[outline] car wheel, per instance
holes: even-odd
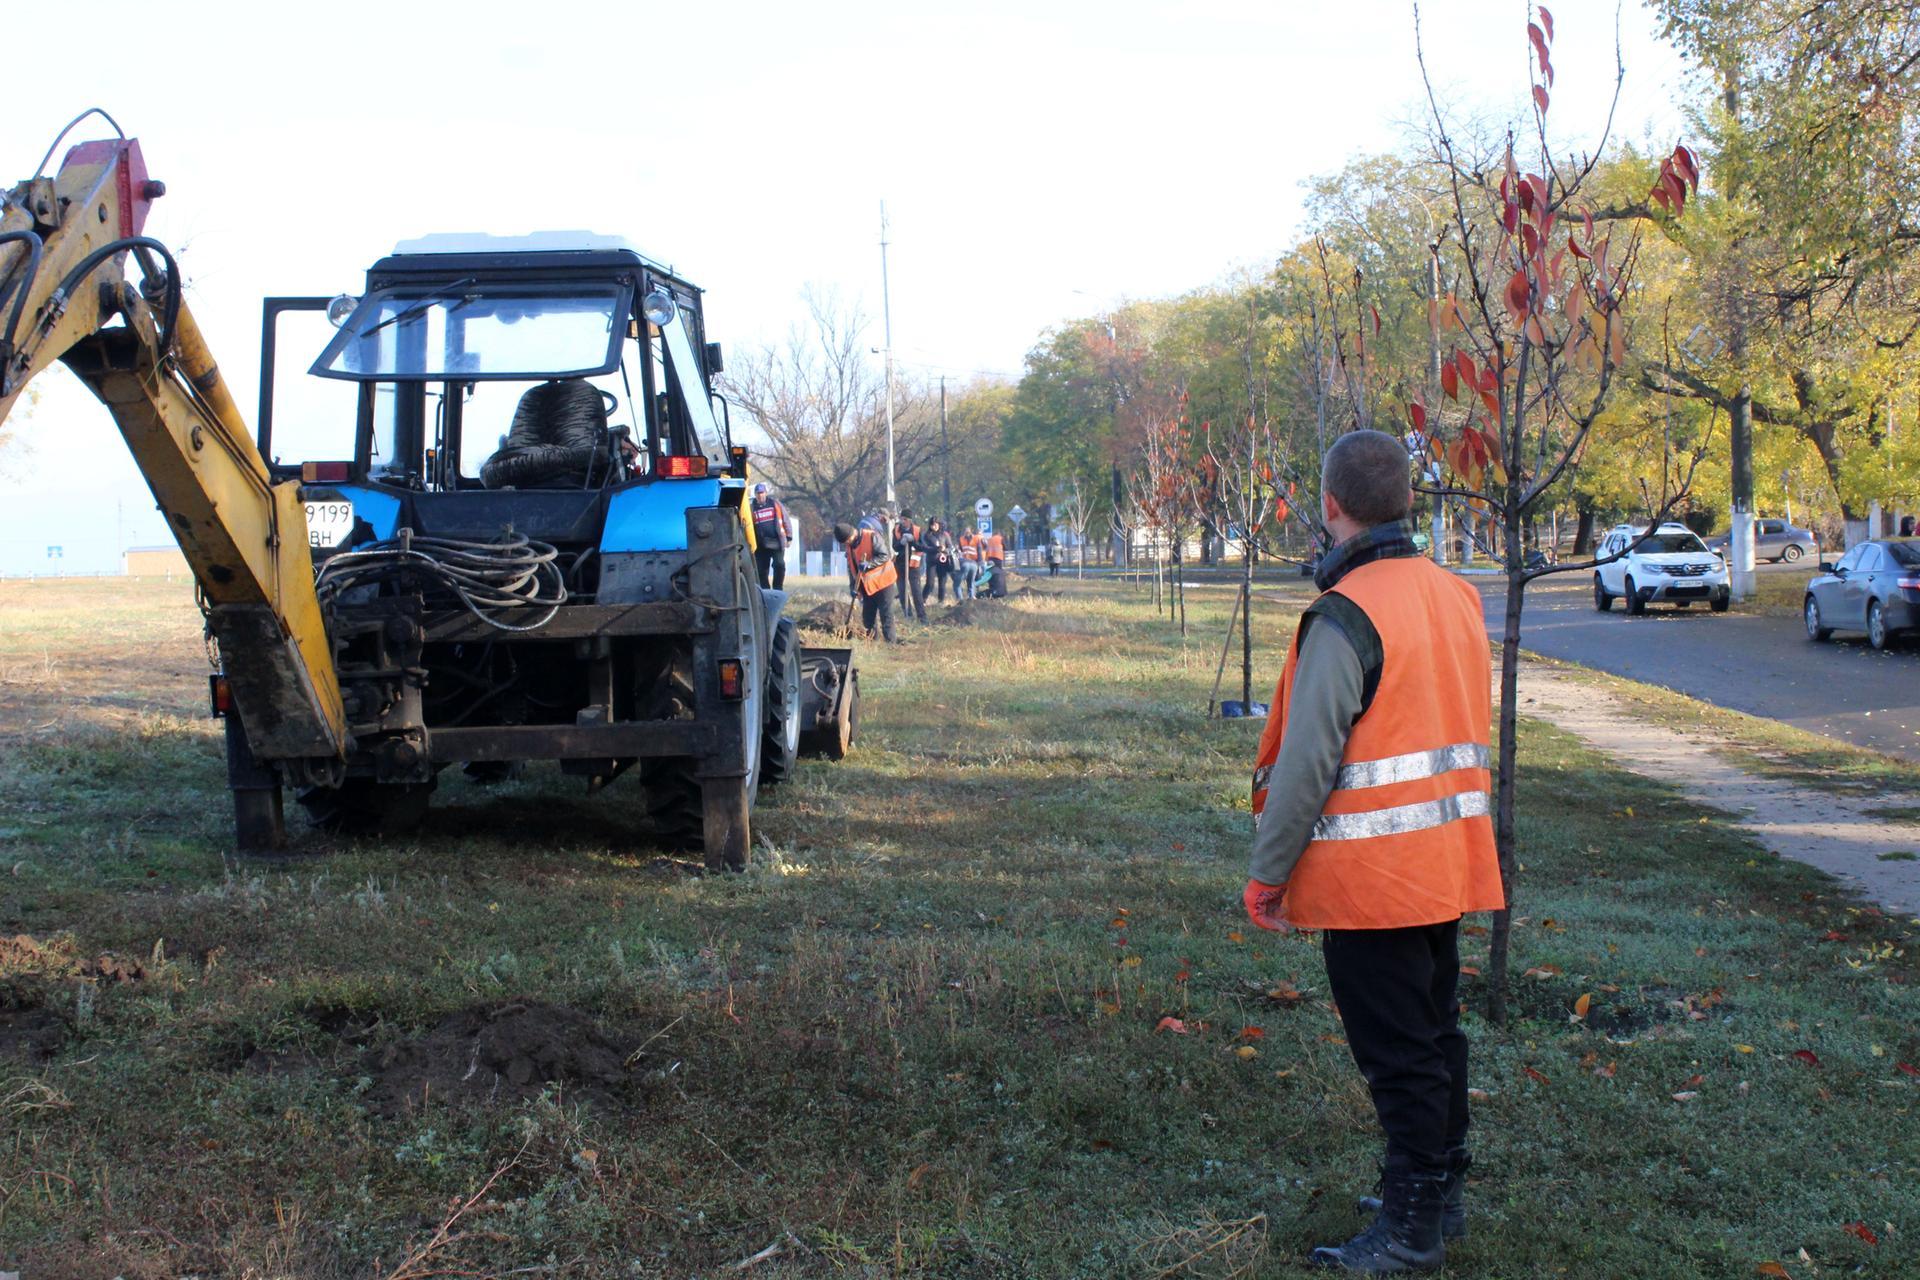
[[[1803,556],[1804,552],[1802,548],[1796,544],[1789,544],[1783,549],[1780,559],[1787,563],[1793,563],[1797,561]]]
[[[1869,601],[1866,620],[1868,641],[1875,650],[1884,651],[1889,645],[1889,634],[1885,622],[1882,607],[1879,601]]]
[[[1646,603],[1639,596],[1634,579],[1630,575],[1625,578],[1624,585],[1624,595],[1626,611],[1629,615],[1639,616],[1645,613]]]
[[[1596,573],[1593,580],[1594,604],[1597,611],[1609,613],[1614,597],[1605,590],[1600,575]]]
[[[1806,596],[1803,607],[1803,613],[1806,631],[1809,639],[1816,642],[1823,642],[1829,640],[1833,630],[1822,625],[1821,613],[1816,599],[1811,593]]]
[[[1717,614],[1727,612],[1730,606],[1731,598],[1730,589],[1724,588],[1713,593],[1710,599],[1710,609]]]

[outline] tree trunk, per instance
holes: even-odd
[[[1589,557],[1592,544],[1594,520],[1595,514],[1590,503],[1582,502],[1577,508],[1578,520],[1571,557],[1575,561]]]
[[[1517,679],[1520,656],[1520,626],[1524,595],[1522,565],[1512,549],[1518,545],[1519,514],[1516,510],[1507,516],[1506,607],[1501,649],[1498,755],[1495,806],[1495,834],[1505,907],[1493,916],[1488,962],[1488,1020],[1495,1025],[1505,1025],[1507,1016],[1508,962],[1516,859],[1515,826],[1517,768]]]
[[[1173,601],[1181,611],[1181,639],[1187,639],[1187,557],[1185,557],[1185,547],[1173,547]]]
[[[1843,495],[1840,475],[1842,456],[1835,443],[1837,423],[1816,423],[1803,431],[1806,436],[1815,447],[1827,472],[1831,486],[1846,521],[1852,522],[1863,521],[1866,515],[1852,506]]]
[[[1250,551],[1243,559],[1242,599],[1241,604],[1242,646],[1242,694],[1243,712],[1251,716],[1252,655],[1250,619],[1251,611],[1251,592],[1253,580],[1253,563]]]

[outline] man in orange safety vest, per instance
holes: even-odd
[[[1417,554],[1407,522],[1411,509],[1409,452],[1399,439],[1376,431],[1355,431],[1337,439],[1323,461],[1322,516],[1337,544],[1321,561],[1314,580],[1324,593],[1305,611],[1285,663],[1260,746],[1252,785],[1256,832],[1244,900],[1250,918],[1263,928],[1321,930],[1328,983],[1387,1140],[1380,1197],[1361,1202],[1376,1218],[1350,1242],[1314,1250],[1313,1263],[1368,1275],[1433,1270],[1445,1262],[1445,1240],[1465,1235],[1468,1044],[1458,1025],[1458,931],[1462,914],[1502,908],[1504,895],[1489,812],[1490,656],[1480,600],[1474,588]]]

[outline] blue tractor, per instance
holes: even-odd
[[[595,791],[631,772],[655,835],[671,845],[702,848],[709,866],[741,869],[751,850],[749,815],[757,790],[786,780],[804,749],[838,757],[852,747],[859,689],[851,649],[803,649],[781,593],[760,588],[754,571],[746,451],[732,442],[727,404],[714,390],[722,350],[707,340],[701,290],[621,241],[577,232],[524,237],[440,236],[404,243],[372,267],[359,297],[266,299],[257,447],[275,481],[296,481],[349,744],[339,758],[271,759],[252,749],[273,699],[216,683],[216,703],[224,708],[240,847],[273,848],[284,839],[281,793],[291,787],[316,823],[357,831],[395,830],[420,821],[439,773],[457,766],[484,780],[548,759]],[[297,341],[302,324],[325,336]]]

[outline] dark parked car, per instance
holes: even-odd
[[[1818,553],[1818,537],[1810,530],[1793,526],[1781,519],[1761,518],[1755,520],[1755,560],[1794,563],[1805,555]],[[1708,547],[1724,558],[1729,553],[1731,532],[1707,540]]]
[[[1895,634],[1920,626],[1920,541],[1883,539],[1860,543],[1846,553],[1837,564],[1821,563],[1822,575],[1811,579],[1802,609],[1809,639],[1824,642],[1837,630],[1864,631],[1875,649],[1884,649]]]

